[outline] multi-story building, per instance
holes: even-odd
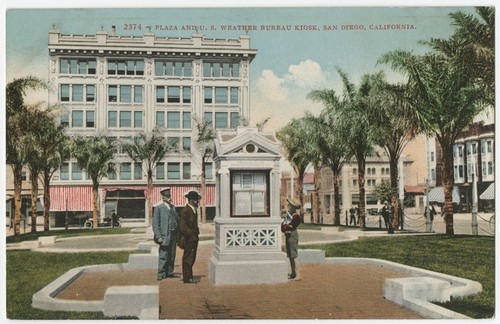
[[[89,135],[103,133],[121,140],[131,139],[142,132],[149,133],[157,126],[163,131],[166,141],[179,145],[179,152],[169,154],[157,165],[154,176],[154,201],[160,201],[159,187],[168,186],[172,188],[174,203],[182,206],[185,202],[184,193],[194,188],[199,190],[202,158],[196,144],[196,122],[209,122],[217,129],[236,128],[241,118],[249,120],[249,66],[258,51],[250,48],[250,36],[242,36],[238,39],[211,39],[197,33],[188,38],[159,37],[149,31],[142,36],[118,36],[113,26],[112,34],[100,30],[94,35],[65,35],[54,29],[49,31],[49,78],[52,88],[49,94],[49,105],[58,104],[66,108],[60,120],[66,127],[68,134]],[[143,163],[133,162],[124,152],[118,152],[115,159],[116,171],[101,180],[99,191],[101,217],[108,216],[114,208],[123,221],[147,223],[145,193],[147,180]],[[92,211],[91,182],[73,159],[64,162],[59,171],[54,175],[51,188],[51,210],[54,214],[56,225],[62,221],[66,212],[75,215]],[[215,210],[215,200],[213,167],[210,161],[206,166],[207,172],[207,193],[205,198],[208,218],[213,217]]]

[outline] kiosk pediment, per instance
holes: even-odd
[[[251,128],[240,128],[235,131],[227,131],[219,132],[217,139],[215,142],[215,156],[234,154],[263,154],[280,155],[279,145],[278,141],[273,133],[269,133],[259,132],[255,129]]]

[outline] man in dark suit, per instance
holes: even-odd
[[[184,283],[196,283],[193,277],[193,273],[192,268],[195,262],[196,258],[199,236],[198,217],[197,210],[201,196],[195,191],[189,191],[185,196],[188,200],[188,202],[181,212],[180,217],[179,230],[180,228],[179,246],[184,249],[182,260],[182,265],[183,279]]]
[[[152,224],[155,242],[159,245],[159,250],[158,267],[157,280],[161,280],[165,278],[174,276],[174,268],[176,253],[176,245],[178,228],[179,218],[174,205],[172,204],[171,191],[169,187],[161,189],[160,193],[162,196],[162,202],[155,207],[153,215],[153,224]]]

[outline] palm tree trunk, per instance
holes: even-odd
[[[333,177],[334,197],[334,216],[333,225],[336,226],[340,226],[340,215],[341,211],[340,206],[340,198],[339,173],[332,169],[333,173]]]
[[[147,201],[147,216],[148,224],[152,226],[153,206],[152,196],[153,188],[153,182],[152,178],[153,176],[153,172],[150,168],[150,170],[148,170],[147,187],[146,197]]]
[[[44,194],[43,192],[44,208],[43,216],[44,220],[44,231],[49,231],[49,221],[50,201],[50,176],[49,172],[45,171],[44,174],[44,181],[43,188]]]
[[[317,225],[318,224],[320,223],[319,210],[319,184],[320,178],[319,180],[320,172],[319,167],[315,168],[314,177],[314,191],[312,204],[313,204],[314,221]]]
[[[359,224],[360,228],[366,228],[365,209],[366,209],[365,190],[365,172],[366,160],[363,158],[357,158],[358,172],[359,195]]]
[[[392,199],[391,203],[393,207],[393,216],[392,223],[393,229],[398,229],[399,225],[398,210],[399,199],[398,201],[398,160],[394,158],[392,154],[390,154],[390,162],[389,160],[390,168],[390,180],[392,192]]]
[[[98,228],[99,210],[98,205],[99,201],[98,192],[99,183],[98,183],[97,179],[92,179],[93,183],[92,187],[93,203],[93,220],[94,228]]]
[[[38,174],[34,173],[31,173],[32,180],[31,193],[31,232],[34,233],[37,231],[37,226],[36,222],[37,218],[37,206],[38,184]]]
[[[21,202],[22,180],[22,165],[17,164],[12,166],[13,170],[14,182],[14,235],[19,235],[20,233],[21,208]]]
[[[203,162],[202,166],[201,175],[201,192],[200,194],[202,197],[200,201],[201,211],[201,224],[205,224],[207,219],[206,216],[206,181],[205,177],[206,177],[205,163]]]
[[[447,146],[444,140],[442,143],[440,142],[442,149],[442,179],[444,195],[445,202],[444,203],[445,213],[444,217],[446,226],[446,235],[454,235],[453,203],[453,198],[452,196],[454,184],[453,155],[453,144]]]

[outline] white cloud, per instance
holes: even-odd
[[[283,87],[284,80],[280,78],[271,70],[264,70],[259,78],[256,82],[256,90],[260,96],[263,96],[267,100],[275,102],[278,101],[278,102],[283,101],[287,98],[288,94],[288,90]]]
[[[285,76],[285,80],[292,82],[295,86],[308,89],[316,88],[324,84],[326,80],[326,74],[322,70],[320,64],[312,60],[308,59],[301,62],[297,65],[290,65],[288,69],[289,74]]]
[[[321,67],[317,62],[307,59],[298,64],[288,66],[288,72],[283,75],[278,75],[272,70],[264,70],[256,82],[251,92],[251,124],[254,125],[268,117],[271,118],[265,128],[276,130],[284,126],[293,118],[299,118],[303,117],[306,111],[316,114],[321,111],[322,105],[306,98],[309,91],[325,87],[329,78],[327,73],[323,72]]]

